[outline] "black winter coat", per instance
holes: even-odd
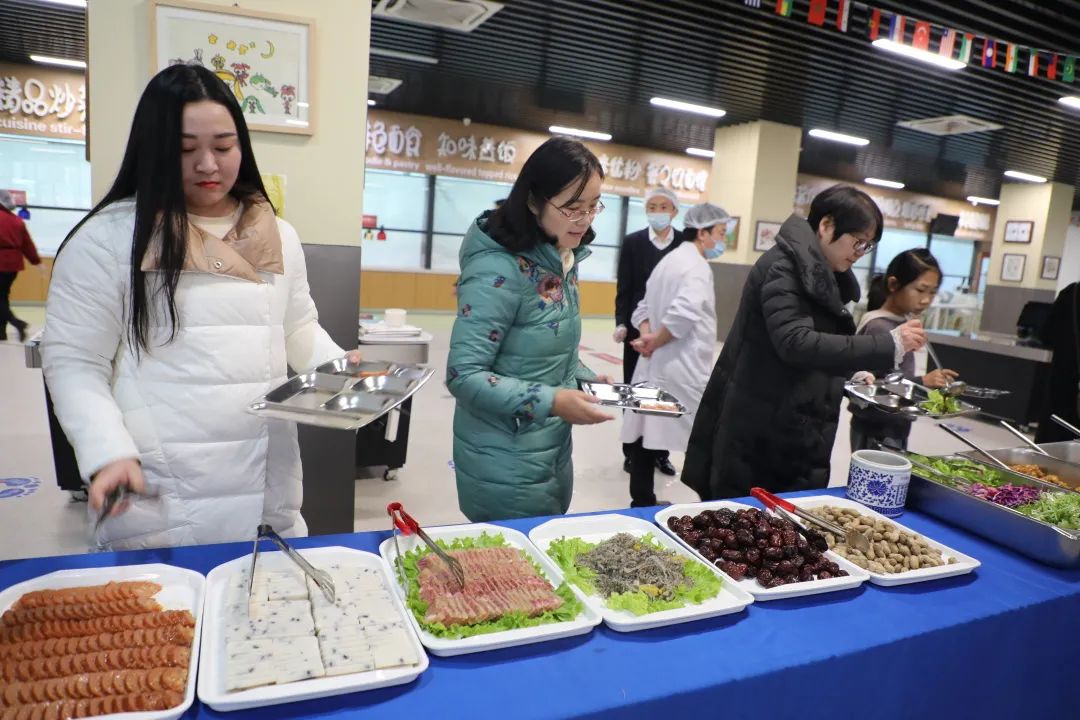
[[[826,487],[845,379],[860,369],[894,366],[895,346],[891,335],[854,335],[856,327],[845,305],[859,299],[859,287],[853,272],[834,273],[827,265],[815,233],[804,218],[793,214],[783,225],[775,246],[756,261],[745,286],[734,323],[710,378],[693,426],[681,479],[705,500],[745,496],[753,485],[777,492]]]
[[[644,297],[647,282],[652,272],[661,260],[683,242],[684,233],[672,228],[673,236],[672,241],[662,250],[657,248],[649,238],[649,227],[626,235],[620,250],[618,262],[615,315],[616,324],[632,329],[631,318],[638,305]]]

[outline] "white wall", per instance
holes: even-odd
[[[1071,283],[1080,282],[1080,225],[1074,223],[1069,225],[1066,233],[1066,237],[1057,284],[1057,288],[1059,292]]]
[[[254,149],[261,173],[287,176],[285,217],[296,226],[304,243],[359,245],[361,236],[368,65],[371,3],[354,0],[323,0],[301,3],[294,0],[246,0],[244,9],[312,18],[315,22],[314,49],[315,130],[312,136],[252,132]],[[97,0],[88,4],[89,74],[88,126],[92,190],[95,201],[107,190],[120,163],[137,101],[152,74],[149,41],[151,3],[146,0]],[[229,0],[200,0],[203,4],[234,5]]]

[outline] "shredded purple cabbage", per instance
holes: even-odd
[[[1005,484],[998,487],[992,487],[979,483],[973,483],[962,488],[967,493],[1009,508],[1013,508],[1033,502],[1039,499],[1042,493],[1042,489],[1026,486],[1018,486],[1010,484]]]

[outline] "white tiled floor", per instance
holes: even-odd
[[[85,552],[88,532],[84,505],[72,503],[68,495],[56,488],[40,371],[25,369],[23,349],[17,342],[0,342],[0,485],[8,478],[33,478],[39,482],[36,491],[16,497],[3,497],[5,487],[0,487],[0,559]],[[458,508],[450,461],[452,457],[451,421],[454,404],[442,383],[452,318],[446,315],[411,315],[411,323],[422,325],[434,334],[429,361],[439,372],[419,394],[414,404],[408,462],[394,481],[383,481],[381,468],[356,481],[355,530],[386,529],[385,505],[392,500],[400,500],[421,522],[430,525],[465,521]],[[619,438],[620,420],[574,429],[575,490],[570,510],[576,512],[626,507],[629,503],[627,475],[623,473]],[[595,371],[621,377],[621,367],[596,354],[619,355],[620,350],[610,339],[611,320],[585,320],[582,357]],[[912,448],[932,455],[967,449],[923,420],[915,424],[910,443]],[[971,437],[991,448],[1015,446],[1015,441],[1001,428],[967,418],[952,423],[969,429]],[[833,452],[832,486],[845,483],[848,465],[848,413],[841,412],[841,425]],[[673,502],[696,501],[696,495],[677,480],[656,473],[658,498]],[[17,308],[18,315],[39,326],[44,312],[36,308]],[[681,453],[671,457],[677,467],[681,466]],[[17,485],[25,492],[34,484]]]

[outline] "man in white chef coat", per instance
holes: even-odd
[[[622,442],[630,447],[630,491],[632,508],[657,505],[654,489],[655,458],[660,451],[685,452],[696,411],[713,368],[716,339],[715,298],[713,274],[708,262],[722,254],[730,216],[720,207],[705,202],[688,209],[684,221],[685,230],[683,243],[660,261],[648,279],[645,295],[634,311],[631,322],[641,335],[633,344],[641,356],[632,380],[668,391],[686,406],[688,413],[679,417],[644,415],[632,412],[623,413]]]

